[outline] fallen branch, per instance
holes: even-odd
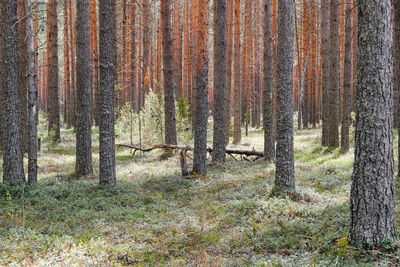
[[[194,148],[190,146],[176,145],[169,145],[163,144],[155,145],[151,147],[147,148],[142,148],[131,145],[123,144],[117,144],[118,147],[125,147],[130,148],[134,150],[133,155],[136,151],[149,152],[158,149],[167,149],[185,151],[192,151],[195,149]],[[255,156],[259,158],[264,157],[264,151],[250,150],[228,149],[226,149],[226,153],[231,156],[232,156],[232,154],[236,155]],[[211,148],[207,148],[207,152],[212,153],[213,149]]]

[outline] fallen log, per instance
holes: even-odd
[[[156,149],[168,149],[173,150],[188,151],[192,151],[195,149],[194,148],[190,146],[176,145],[169,145],[163,144],[155,145],[151,147],[147,148],[141,148],[136,146],[124,144],[117,144],[118,147],[125,147],[130,148],[134,150],[133,155],[134,155],[136,151],[149,152]],[[264,151],[250,150],[230,149],[226,149],[226,153],[229,155],[237,155],[254,156],[258,158],[260,158],[264,157]],[[207,148],[207,152],[212,153],[213,149],[211,148]]]

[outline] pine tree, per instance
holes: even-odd
[[[295,189],[294,168],[294,155],[293,132],[293,77],[294,31],[294,2],[291,0],[280,0],[278,6],[278,43],[277,66],[277,134],[276,159],[276,165],[275,184],[276,190],[281,190],[286,191]]]
[[[207,132],[208,110],[208,93],[207,89],[208,81],[208,23],[209,14],[208,9],[209,0],[202,0],[198,2],[199,12],[197,20],[198,29],[197,38],[198,59],[197,60],[197,79],[196,100],[194,122],[194,149],[193,172],[202,175],[207,175]]]
[[[352,181],[350,203],[351,216],[350,231],[350,243],[373,246],[379,246],[383,240],[395,240],[395,219],[394,170],[393,147],[393,116],[392,112],[393,80],[393,56],[392,51],[393,47],[392,8],[390,0],[372,1],[364,1],[358,0],[358,62],[357,69],[358,77],[356,95],[356,119],[354,167]]]
[[[100,184],[116,185],[115,155],[114,102],[114,93],[115,71],[114,59],[115,43],[115,30],[114,26],[115,14],[115,6],[112,0],[99,0],[99,24],[100,32],[99,39],[100,93],[100,125],[100,145],[99,149],[100,157]]]
[[[227,74],[226,60],[227,42],[226,38],[227,18],[227,5],[226,0],[215,0],[214,25],[215,29],[214,38],[214,47],[215,51],[214,68],[215,73],[214,84],[214,121],[213,144],[213,151],[212,158],[213,162],[217,162],[224,163],[226,158],[226,113],[225,109],[226,105],[226,82]]]
[[[178,144],[177,143],[176,116],[174,90],[175,90],[174,79],[173,59],[172,38],[172,32],[170,20],[171,14],[171,0],[161,0],[162,26],[162,38],[163,52],[164,94],[165,127],[165,140],[166,144],[174,145]]]
[[[19,63],[19,53],[18,22],[17,11],[18,1],[12,0],[4,0],[1,2],[2,34],[2,47],[1,51],[2,69],[2,82],[3,104],[3,124],[4,132],[3,139],[4,143],[3,164],[3,181],[25,181],[23,162],[23,151],[20,106]]]
[[[76,26],[77,34],[76,43],[77,55],[76,64],[76,71],[77,79],[76,84],[77,88],[76,123],[76,160],[75,171],[78,176],[84,176],[93,174],[92,162],[91,125],[91,97],[90,64],[90,25],[89,0],[77,0],[76,3],[77,17]]]

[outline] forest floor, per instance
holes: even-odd
[[[208,176],[196,179],[185,179],[180,176],[179,157],[175,156],[161,161],[162,151],[155,151],[141,155],[137,152],[133,158],[128,148],[117,149],[116,161],[118,182],[116,188],[100,187],[96,176],[78,180],[73,176],[75,152],[73,131],[64,129],[62,143],[56,146],[48,146],[44,143],[39,159],[39,183],[34,189],[27,185],[13,186],[0,184],[0,265],[71,266],[122,266],[126,265],[211,266],[349,266],[360,265],[367,266],[400,264],[400,252],[395,244],[389,244],[383,249],[368,251],[349,245],[347,238],[349,227],[349,200],[353,155],[353,148],[348,154],[338,150],[325,149],[320,146],[321,130],[317,129],[295,131],[295,161],[297,194],[278,198],[269,196],[274,184],[274,165],[263,162],[236,161],[229,157],[226,166],[209,166]],[[252,130],[239,147],[262,149],[263,136],[261,131]],[[98,143],[95,139],[93,151],[94,170],[98,171]],[[396,213],[398,229],[400,221],[399,206],[397,202]],[[396,187],[400,186],[396,179]]]

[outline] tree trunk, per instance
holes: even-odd
[[[131,75],[130,80],[131,78],[130,85],[130,99],[131,107],[134,112],[137,111],[136,85],[137,80],[136,77],[136,64],[137,66],[136,57],[136,3],[133,3],[131,7],[131,26],[132,24],[131,33]]]
[[[328,94],[330,86],[330,59],[329,55],[330,47],[330,42],[329,38],[330,34],[330,22],[329,20],[330,16],[329,1],[327,0],[325,1],[321,1],[321,59],[322,79],[321,83],[322,97],[322,146],[328,146],[328,137],[329,133],[328,124],[329,111],[328,100]]]
[[[265,12],[264,23],[264,71],[263,106],[263,116],[264,138],[264,152],[265,160],[269,161],[273,161],[275,158],[275,139],[274,128],[273,105],[274,74],[275,67],[273,47],[273,34],[272,30],[273,16],[273,0],[268,0],[264,2],[264,10]]]
[[[2,128],[4,128],[3,145],[4,149],[3,158],[3,181],[25,181],[23,162],[23,151],[20,106],[19,67],[19,57],[18,22],[17,11],[18,1],[12,0],[2,0],[1,14],[2,20],[2,73],[3,113],[3,123]]]
[[[143,56],[143,61],[142,78],[141,82],[142,82],[140,105],[139,104],[140,109],[143,107],[145,99],[146,94],[148,93],[149,87],[149,64],[150,30],[150,5],[149,0],[142,0],[143,24],[142,42]]]
[[[172,32],[170,19],[171,15],[171,0],[162,0],[161,4],[162,34],[163,55],[164,93],[164,101],[165,123],[165,140],[166,144],[176,145],[177,143],[176,116],[175,101],[174,93],[175,88],[173,70]]]
[[[226,109],[225,111],[226,103],[226,82],[227,74],[226,60],[227,42],[226,38],[227,20],[227,4],[226,0],[215,0],[214,23],[215,30],[214,35],[215,50],[214,69],[215,74],[214,85],[214,121],[213,144],[214,150],[212,156],[213,162],[225,163],[226,158],[225,152],[226,148]]]
[[[226,73],[227,74],[226,81],[226,140],[225,144],[229,144],[230,130],[230,125],[232,114],[231,110],[232,82],[232,64],[233,60],[232,56],[233,52],[233,10],[234,5],[233,1],[227,1],[227,35],[226,33],[227,39],[226,63],[227,68]]]
[[[32,0],[26,0],[26,28],[27,60],[28,65],[27,74],[28,81],[27,82],[29,95],[28,114],[28,134],[29,138],[28,153],[29,158],[28,163],[28,181],[30,185],[35,185],[37,182],[37,115],[38,108],[37,103],[37,88],[36,57],[34,42],[33,14],[32,9],[33,7]]]
[[[352,179],[350,206],[351,211],[350,240],[352,244],[368,245],[374,247],[380,245],[382,241],[396,239],[394,213],[395,209],[394,190],[393,129],[392,99],[393,93],[393,62],[392,9],[390,0],[372,1],[359,1],[358,3],[358,63],[357,68],[358,78],[356,96],[356,130],[355,135],[356,141],[354,167]]]
[[[394,102],[393,106],[394,110],[394,127],[398,126],[398,136],[400,136],[400,115],[399,117],[400,111],[400,96],[399,98],[400,92],[400,76],[399,78],[400,72],[400,0],[393,0],[394,16],[394,60],[393,58],[394,67],[393,91],[394,97],[393,102]],[[400,178],[400,168],[398,168],[398,173]],[[397,150],[400,151],[400,145]],[[400,155],[398,155],[399,160],[400,159]]]
[[[101,118],[100,121],[100,145],[99,149],[100,159],[100,184],[116,185],[115,153],[114,106],[114,93],[115,71],[114,59],[115,35],[114,21],[115,19],[115,6],[112,0],[99,0],[99,29],[100,27],[99,43],[100,89]]]
[[[293,70],[294,26],[293,20],[294,14],[294,2],[291,0],[280,0],[278,6],[278,44],[277,67],[277,135],[276,160],[276,165],[275,188],[285,190],[295,190],[294,169],[294,158],[293,135]]]
[[[344,80],[343,103],[342,125],[341,130],[341,148],[345,151],[349,151],[349,131],[351,120],[351,93],[352,71],[352,10],[353,6],[352,3],[347,3],[346,6],[345,19],[346,23],[345,28],[345,45],[344,68]]]
[[[233,144],[239,144],[241,140],[241,97],[242,99],[241,92],[241,78],[240,71],[241,73],[240,66],[240,40],[241,36],[240,29],[240,25],[241,21],[240,16],[241,13],[240,8],[240,0],[235,0],[235,36],[234,40],[235,44],[234,51],[234,137]]]
[[[51,138],[53,142],[61,142],[60,131],[60,111],[59,90],[58,85],[59,81],[58,56],[58,27],[57,12],[58,0],[50,0],[48,10],[49,21],[48,28],[48,42],[49,40],[48,49],[48,73],[47,77],[48,91],[48,131]]]
[[[77,62],[76,66],[77,84],[76,133],[76,163],[75,168],[77,176],[84,176],[93,174],[92,161],[91,126],[91,97],[90,64],[90,23],[89,0],[76,0],[77,19],[76,24],[77,36],[76,41],[77,53]]]
[[[203,0],[198,2],[199,8],[198,20],[197,25],[198,25],[197,44],[198,53],[197,66],[197,75],[196,104],[194,122],[194,149],[193,172],[202,175],[206,175],[207,171],[207,132],[208,110],[208,93],[207,89],[208,81],[208,27],[209,15],[208,8],[209,0]]]
[[[18,12],[19,18],[19,44],[20,42],[19,50],[20,60],[19,64],[20,72],[20,89],[21,117],[22,129],[23,151],[24,153],[28,151],[28,88],[27,79],[28,77],[27,72],[28,66],[28,62],[27,55],[28,57],[26,38],[26,19],[27,11],[26,0],[19,0]]]
[[[328,97],[328,115],[327,119],[328,127],[328,131],[327,146],[332,147],[339,147],[339,133],[338,128],[339,118],[338,120],[339,112],[338,105],[339,101],[340,83],[340,74],[339,33],[339,21],[340,17],[339,12],[339,0],[331,0],[330,9],[330,56],[330,83]]]

